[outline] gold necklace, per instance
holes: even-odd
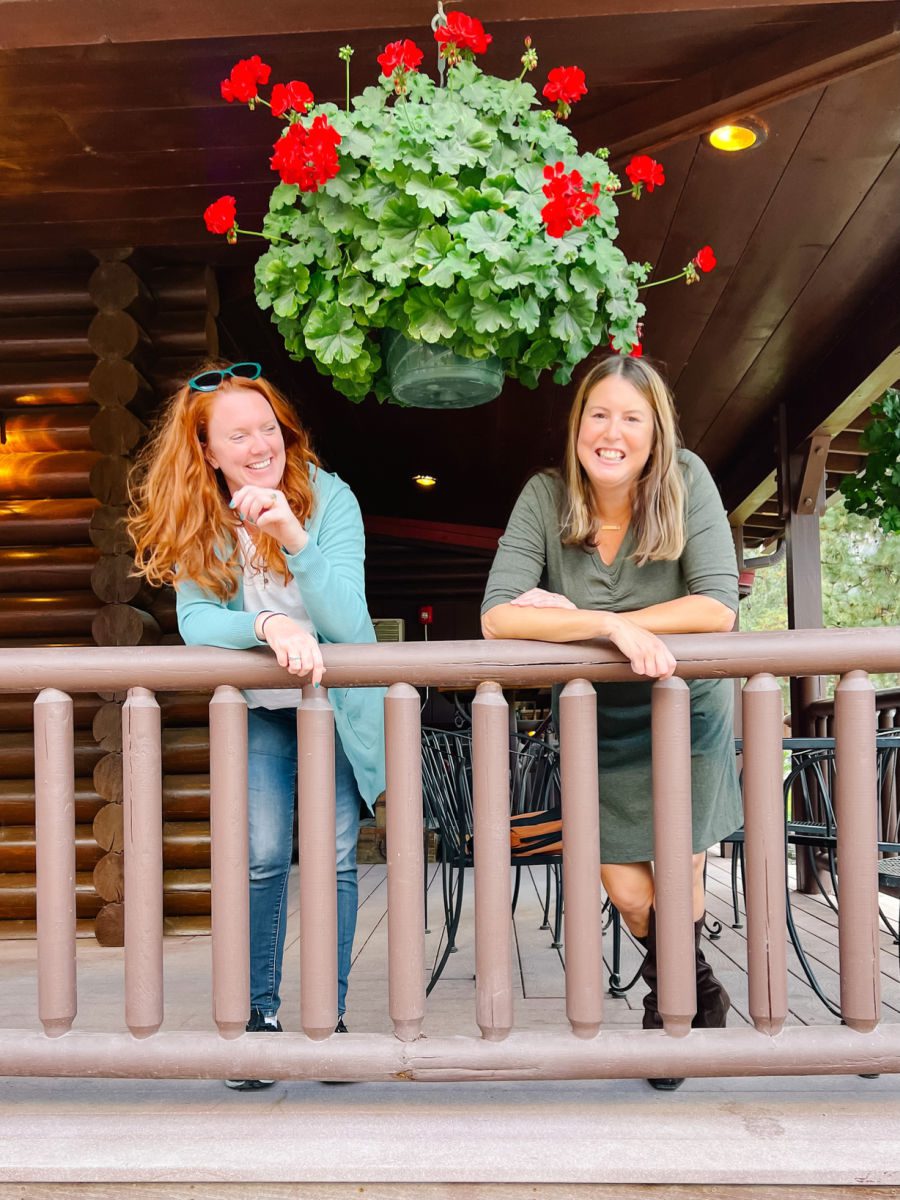
[[[623,528],[621,524],[601,524],[599,528],[600,532],[613,531],[619,531]]]

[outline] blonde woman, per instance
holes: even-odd
[[[241,649],[268,647],[285,670],[318,686],[324,672],[320,642],[374,642],[364,590],[364,536],[359,507],[347,483],[323,469],[289,401],[263,376],[258,362],[229,364],[209,363],[177,391],[149,443],[137,473],[129,526],[135,545],[138,570],[154,584],[173,583],[176,589],[179,630],[186,643]],[[250,964],[250,1031],[279,1031],[278,1017],[297,764],[296,711],[302,700],[299,688],[246,691],[249,708]],[[335,745],[339,1032],[347,1032],[343,1022],[357,909],[356,849],[361,800],[370,807],[384,787],[383,694],[380,689],[330,689],[336,728]],[[229,1086],[245,1091],[272,1085],[273,1080],[228,1080]]]
[[[591,369],[579,386],[570,412],[564,471],[538,474],[527,483],[514,508],[491,570],[482,611],[484,636],[565,642],[607,637],[624,653],[636,674],[652,680],[671,677],[676,662],[658,635],[730,631],[738,605],[736,562],[730,530],[715,486],[702,460],[679,446],[673,400],[660,374],[644,359],[612,356]],[[597,684],[603,884],[629,929],[648,950],[643,971],[649,990],[645,997],[644,1028],[662,1026],[657,1007],[650,740],[650,683]],[[733,686],[730,680],[691,681],[694,887],[698,1006],[695,1027],[723,1027],[730,1001],[699,950],[705,907],[703,875],[706,849],[741,826],[742,815],[733,744]],[[656,1086],[672,1089],[682,1081],[650,1080]]]

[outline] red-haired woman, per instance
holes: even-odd
[[[324,670],[320,642],[364,643],[376,640],[364,595],[364,540],[360,509],[348,485],[322,468],[290,404],[253,363],[209,364],[176,392],[141,459],[129,522],[139,571],[153,584],[175,584],[179,630],[186,643],[241,649],[268,645],[281,667],[318,685]],[[301,701],[300,689],[248,690],[251,986],[249,1031],[277,1030],[296,773],[296,710]],[[384,786],[383,697],[379,689],[331,689],[329,696],[335,712],[338,940],[338,1032],[342,1032],[357,906],[356,848],[360,798],[370,807]],[[229,1086],[246,1090],[270,1085],[271,1080],[230,1080]]]

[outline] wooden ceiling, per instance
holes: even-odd
[[[642,201],[620,200],[621,245],[632,258],[655,262],[657,278],[676,272],[705,242],[713,245],[720,265],[696,287],[672,286],[648,291],[645,349],[665,365],[676,391],[686,443],[707,458],[729,508],[750,524],[751,540],[763,540],[781,523],[773,494],[779,405],[786,405],[788,441],[795,446],[816,430],[856,429],[870,402],[900,375],[900,3],[884,0],[779,3],[700,0],[559,0],[552,8],[525,0],[485,0],[467,7],[494,35],[485,66],[499,75],[517,74],[522,36],[530,34],[540,54],[540,69],[576,62],[586,69],[590,93],[573,113],[572,128],[583,146],[609,145],[619,165],[634,151],[650,150],[665,163],[667,185]],[[136,246],[150,262],[207,261],[216,264],[221,284],[223,345],[243,358],[260,356],[296,397],[327,458],[354,486],[370,514],[500,526],[524,477],[557,457],[569,392],[549,383],[533,394],[511,385],[486,409],[449,414],[349,405],[304,365],[289,364],[250,294],[250,266],[259,249],[249,238],[231,249],[205,233],[199,214],[221,192],[235,194],[243,225],[258,225],[273,181],[267,161],[274,123],[218,98],[218,84],[236,59],[257,52],[273,66],[273,78],[305,78],[320,99],[339,100],[343,85],[337,47],[354,44],[354,91],[375,76],[374,58],[388,40],[413,35],[424,45],[433,6],[409,0],[324,6],[299,1],[252,7],[242,0],[108,4],[108,0],[3,0],[0,28],[0,270],[81,261],[95,248]],[[731,157],[711,150],[702,136],[717,120],[751,110],[766,119],[770,137],[760,148]],[[854,433],[848,433],[828,458],[831,484],[856,462]],[[438,489],[415,492],[409,476],[424,469],[440,476]]]

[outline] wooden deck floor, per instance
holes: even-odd
[[[286,1082],[259,1093],[232,1093],[216,1081],[7,1079],[0,1082],[0,1180],[185,1180],[482,1182],[776,1184],[900,1184],[900,1077],[853,1077],[689,1080],[678,1093],[655,1093],[641,1080],[533,1084],[371,1084],[348,1088]],[[524,879],[515,924],[517,1029],[565,1028],[564,949],[552,949],[549,931],[539,929],[541,869]],[[351,1032],[388,1032],[386,882],[384,867],[360,867],[360,908],[348,1011]],[[166,1030],[211,1029],[209,938],[166,939]],[[426,1033],[478,1035],[474,1019],[473,890],[468,886],[457,951],[429,999]],[[79,1031],[124,1030],[122,951],[100,948],[88,938],[78,944]],[[722,936],[703,947],[733,998],[732,1023],[747,1021],[746,931],[732,928],[728,863],[711,855],[708,882],[710,916],[722,922]],[[34,942],[0,942],[0,1027],[38,1029]],[[827,992],[837,995],[836,917],[820,899],[793,895],[795,917]],[[299,1028],[297,879],[292,878],[281,1018],[288,1029]],[[789,950],[791,1023],[835,1022],[813,995]],[[900,1020],[900,976],[896,946],[887,932],[881,934],[884,1020]],[[623,999],[605,998],[606,1026],[640,1026],[641,984]],[[430,886],[428,952],[433,960],[443,948],[437,867]],[[623,973],[633,974],[640,958],[626,938]],[[888,915],[897,918],[897,903],[887,902]]]

